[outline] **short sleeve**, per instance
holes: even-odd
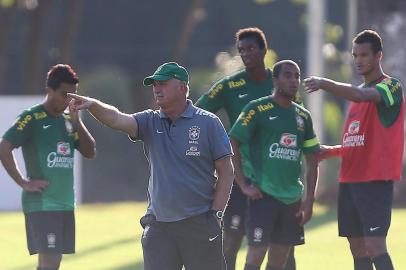
[[[384,80],[378,84],[376,86],[377,91],[379,92],[383,100],[386,107],[395,107],[401,103],[402,101],[402,87],[400,81],[394,78],[389,78]]]
[[[219,118],[217,117],[211,118],[210,116],[210,120],[212,120],[212,122],[209,134],[210,138],[209,139],[210,144],[210,148],[212,155],[213,160],[216,160],[226,156],[229,156],[233,154],[232,151],[228,135],[223,126]]]
[[[223,80],[214,84],[210,89],[210,90],[201,96],[196,103],[196,106],[208,111],[215,113],[216,112],[225,106],[224,90],[225,90],[226,85]]]
[[[148,137],[148,132],[150,125],[150,121],[149,121],[153,115],[153,111],[149,109],[133,114],[134,122],[135,120],[138,126],[138,134],[136,138],[130,137],[129,137],[131,141],[144,140]]]
[[[320,150],[320,144],[318,139],[314,131],[311,115],[309,113],[304,121],[305,121],[305,130],[303,148],[303,153],[306,154],[310,153],[317,152]]]
[[[243,109],[239,116],[237,120],[232,127],[230,131],[230,137],[234,138],[243,143],[247,143],[251,140],[250,139],[256,128],[258,115],[258,112],[255,105],[251,102],[249,102]]]
[[[30,112],[26,111],[25,111],[19,115],[13,125],[7,130],[3,136],[3,138],[12,143],[12,145],[16,147],[20,147],[22,145],[28,140],[32,133],[33,121],[35,121],[33,116],[32,116]]]

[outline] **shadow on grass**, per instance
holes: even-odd
[[[115,268],[111,268],[111,270],[143,270],[144,268],[143,262],[139,262],[135,263],[132,263],[127,265],[121,266]]]
[[[334,222],[337,223],[337,212],[336,205],[329,205],[323,214],[317,215],[313,215],[312,219],[305,225],[305,232],[308,231],[313,230],[328,223]]]

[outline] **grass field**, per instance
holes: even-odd
[[[76,211],[77,234],[77,254],[64,256],[61,270],[139,270],[143,269],[142,254],[140,241],[141,229],[138,221],[145,209],[145,203],[117,203],[113,204],[97,204],[80,206]],[[306,227],[306,245],[298,247],[296,253],[298,270],[352,270],[352,260],[345,239],[337,237],[336,214],[334,210],[318,206],[315,210],[315,214],[312,220]],[[23,215],[19,212],[2,212],[0,216],[0,270],[28,270],[35,269],[36,263],[36,257],[27,255],[26,247]],[[406,209],[395,209],[393,213],[391,230],[388,240],[389,249],[396,269],[406,269],[406,228],[405,224],[406,216]],[[246,249],[245,244],[238,257],[238,270],[243,270]]]

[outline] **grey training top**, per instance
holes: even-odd
[[[232,152],[228,136],[221,122],[217,116],[209,112],[196,107],[188,99],[188,106],[181,116],[172,122],[162,111],[147,110],[133,114],[138,124],[138,140],[144,141],[144,151],[149,161],[150,175],[148,191],[149,199],[149,212],[155,215],[158,221],[169,222],[180,220],[206,212],[211,208],[216,183],[215,168],[215,160],[232,155]]]

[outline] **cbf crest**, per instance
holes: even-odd
[[[195,141],[196,144],[198,139],[199,139],[200,135],[200,128],[197,126],[191,126],[193,127],[189,128],[189,138],[191,141]]]
[[[298,115],[296,115],[297,129],[300,130],[304,130],[304,121],[302,117]]]

